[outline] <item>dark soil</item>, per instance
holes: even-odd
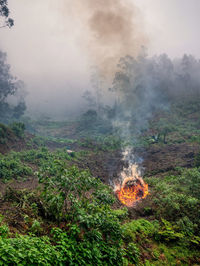
[[[144,157],[143,165],[145,168],[145,175],[149,176],[175,170],[176,167],[188,167],[186,168],[194,167],[195,159],[196,155],[200,152],[200,145],[195,143],[196,144],[181,143],[183,144],[177,144],[158,146],[152,146],[148,149],[145,151],[140,152],[140,156]]]
[[[25,137],[21,138],[16,137],[13,133],[11,133],[8,135],[5,143],[0,143],[0,152],[1,154],[5,154],[12,150],[16,151],[17,152],[27,149],[30,149],[29,145],[28,147],[28,142],[35,136],[31,134],[27,132],[26,131]],[[35,148],[38,146],[36,145],[31,148]]]

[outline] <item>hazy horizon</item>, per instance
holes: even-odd
[[[71,16],[72,6],[69,1],[60,0],[55,2],[52,0],[39,1],[9,0],[8,4],[11,12],[11,16],[15,21],[14,27],[10,29],[6,28],[0,29],[0,49],[8,54],[8,62],[11,66],[12,73],[25,82],[28,95],[26,99],[29,110],[36,113],[39,111],[48,115],[74,112],[81,105],[83,92],[91,88],[90,80],[91,72],[91,67],[94,63],[91,57],[90,48],[81,38],[85,34],[87,40],[87,31],[84,32],[84,28],[78,20],[81,14]],[[136,32],[141,33],[148,38],[148,42],[144,43],[150,56],[156,54],[167,53],[171,58],[181,57],[184,53],[193,55],[198,58],[200,57],[200,43],[197,31],[197,27],[200,20],[198,12],[200,9],[200,2],[197,0],[170,0],[166,1],[158,0],[129,0],[137,6],[141,21],[141,29],[138,22]],[[63,5],[67,10],[63,9]]]

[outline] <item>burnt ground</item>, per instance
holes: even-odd
[[[118,177],[119,173],[122,171],[123,167],[124,164],[122,160],[122,156],[120,151],[115,151],[111,152],[107,152],[91,153],[87,156],[87,160],[83,159],[81,159],[75,163],[80,167],[78,168],[85,169],[89,169],[89,170],[93,176],[98,178],[105,183],[108,184],[114,179]]]
[[[196,143],[182,143],[180,144],[174,144],[168,145],[166,144],[162,146],[153,145],[148,149],[145,151],[140,151],[140,156],[145,159],[144,160],[143,165],[145,168],[145,175],[151,176],[166,172],[175,170],[176,167],[182,167],[187,168],[194,167],[196,154],[197,155],[200,151],[200,145]]]
[[[141,166],[144,167],[144,172],[145,176],[160,176],[169,172],[176,170],[176,167],[180,167],[189,168],[194,167],[196,155],[200,152],[200,144],[194,143],[183,143],[179,144],[152,145],[147,149],[139,149],[135,151],[137,155],[143,159]],[[77,163],[80,168],[84,169],[88,168],[91,172],[93,176],[100,178],[104,183],[108,184],[118,177],[123,168],[125,164],[122,160],[121,150],[116,151],[108,152],[91,153],[87,158],[87,160],[83,159],[78,161]]]

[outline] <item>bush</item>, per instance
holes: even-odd
[[[39,238],[37,237],[21,236],[16,237],[18,238],[13,238],[5,239],[0,237],[0,265],[61,265],[61,257],[59,252],[57,251],[55,246],[51,245],[48,237],[43,237]]]
[[[15,122],[11,124],[10,127],[16,136],[21,138],[22,137],[24,136],[25,126],[25,124],[20,122]]]
[[[122,265],[124,255],[126,254],[126,249],[122,247],[122,228],[118,219],[123,219],[127,214],[127,210],[113,211],[111,207],[115,200],[111,190],[99,180],[92,177],[88,171],[80,171],[74,166],[67,169],[62,164],[58,168],[55,163],[55,168],[54,175],[50,175],[49,168],[44,169],[38,173],[39,181],[43,184],[42,189],[42,203],[47,215],[49,219],[56,221],[65,221],[69,223],[67,233],[55,228],[54,232],[55,240],[61,249],[64,258],[73,265]]]
[[[37,234],[39,234],[41,231],[41,226],[39,221],[35,220],[34,220],[30,229],[32,233]]]
[[[125,240],[130,241],[135,241],[137,234],[144,238],[147,236],[153,236],[153,235],[158,228],[159,227],[159,223],[156,221],[152,222],[152,223],[144,219],[137,219],[139,220],[134,220],[128,223],[126,223],[122,226],[123,228],[123,236]]]
[[[129,262],[134,263],[132,264],[137,265],[139,261],[140,253],[139,249],[136,245],[135,243],[129,243],[126,250],[126,255],[128,256],[129,260]]]
[[[7,134],[7,127],[3,124],[0,123],[0,138],[6,138]]]
[[[3,222],[4,217],[0,214],[0,237],[2,238],[6,238],[7,237],[9,233],[9,229],[7,225],[4,223]]]
[[[0,123],[0,144],[5,144],[10,136],[12,135],[12,133],[11,129],[3,124]]]
[[[13,178],[18,179],[18,178],[28,176],[33,174],[33,173],[32,169],[24,164],[18,159],[13,159],[12,156],[0,156],[0,179],[7,180],[9,180]]]
[[[156,239],[159,240],[172,241],[179,240],[184,238],[184,235],[181,233],[175,231],[174,228],[171,223],[167,221],[164,219],[162,219],[162,225],[161,229],[157,232],[156,233]]]
[[[158,218],[162,217],[170,221],[175,223],[179,221],[179,225],[186,223],[192,225],[188,222],[192,220],[194,233],[195,234],[199,235],[200,223],[200,212],[199,208],[200,200],[200,193],[199,195],[200,187],[200,171],[197,167],[192,169],[179,169],[179,173],[175,176],[167,176],[159,180],[159,183],[157,178],[149,178],[146,180],[148,184],[154,186],[155,193],[154,202],[156,205],[155,209],[155,213]]]

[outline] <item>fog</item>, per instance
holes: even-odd
[[[115,129],[119,131],[122,138],[126,141],[137,142],[137,137],[149,127],[149,122],[153,115],[162,113],[170,110],[171,105],[175,103],[177,104],[190,102],[190,100],[199,99],[200,93],[200,60],[195,59],[195,57],[185,55],[181,58],[172,60],[165,54],[153,57],[141,56],[136,59],[129,56],[120,59],[119,70],[116,74],[113,84],[112,91],[116,98],[115,109],[113,117],[113,125]]]
[[[171,57],[180,57],[185,53],[200,57],[200,41],[196,30],[200,21],[199,12],[200,4],[198,0],[170,0],[166,1],[160,0],[142,0],[128,1],[110,0],[106,2],[102,0],[102,5],[96,6],[97,1],[86,0],[83,6],[80,1],[50,0],[36,1],[19,0],[9,0],[9,5],[11,16],[15,21],[14,27],[10,29],[6,28],[0,29],[0,49],[7,53],[12,73],[25,82],[28,94],[26,98],[29,114],[52,116],[53,118],[69,116],[84,108],[84,102],[82,98],[84,91],[92,89],[90,81],[91,75],[91,67],[95,65],[102,75],[112,77],[117,60],[125,55],[137,56],[141,51],[141,46],[147,47],[149,55],[158,54],[165,52]],[[98,20],[100,13],[106,15],[105,20]],[[109,23],[110,16],[108,12],[115,18]],[[116,21],[121,24],[116,27]]]

